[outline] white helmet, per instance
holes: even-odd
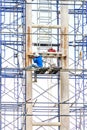
[[[35,53],[35,56],[38,57],[40,55],[37,53]]]

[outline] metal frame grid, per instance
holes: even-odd
[[[25,57],[23,54],[25,50],[24,51],[25,39],[25,14],[24,9],[25,11],[25,6],[24,1],[20,0],[0,0],[0,129],[3,130],[12,130],[10,129],[19,130],[17,129],[22,130],[25,124],[25,120],[23,116],[25,107],[24,101],[25,99],[25,75],[21,69],[22,68],[24,63]]]
[[[34,103],[32,110],[33,108],[33,121],[35,122],[46,123],[50,124],[48,126],[46,125],[42,125],[34,126],[33,129],[36,130],[42,129],[43,130],[48,130],[46,129],[54,130],[58,129],[61,127],[54,125],[56,126],[52,126],[52,122],[59,122],[60,120],[60,112],[59,104],[58,104],[60,99],[59,98],[60,96],[59,91],[60,87],[59,89],[60,76],[59,73],[55,75],[51,74],[49,75],[45,74],[41,74],[37,75],[37,82],[34,83],[33,81],[32,86],[33,88],[32,93],[33,93],[32,97],[33,105]],[[32,3],[32,20],[33,24],[38,25],[57,25],[59,20],[58,17],[59,6],[57,5],[58,3],[58,1],[45,0],[34,0]],[[59,29],[55,28],[56,29],[50,28],[40,28],[36,27],[38,28],[32,28],[32,33],[33,51],[42,52],[47,52],[49,48],[53,47],[56,51],[59,50],[59,36],[58,38]],[[52,59],[48,58],[43,58],[45,67],[50,66],[50,64],[55,63],[57,66],[57,60],[56,58]],[[36,22],[34,19],[36,18]],[[37,17],[35,17],[36,15]]]
[[[84,130],[82,129],[86,130],[87,128],[87,124],[86,126],[87,121],[86,112],[86,106],[87,94],[86,90],[87,82],[86,78],[87,78],[86,66],[86,62],[87,56],[86,57],[87,51],[87,45],[86,47],[87,41],[86,35],[87,17],[87,3],[86,1],[78,2],[75,0],[74,1],[69,7],[70,21],[69,25],[70,23],[69,42],[69,52],[70,62],[69,69],[73,69],[75,71],[70,71],[70,98],[68,102],[71,104],[70,107],[70,121],[71,121],[70,125],[70,129],[73,130]]]
[[[70,114],[68,115],[66,115],[70,117],[70,130],[76,130],[87,129],[86,122],[87,118],[86,117],[86,101],[87,97],[86,82],[86,72],[87,52],[87,44],[86,46],[87,40],[86,36],[87,22],[87,2],[83,0],[84,1],[77,1],[77,0],[65,2],[57,1],[53,0],[55,1],[49,1],[51,2],[51,6],[54,6],[53,10],[51,10],[52,15],[55,14],[58,14],[58,16],[56,15],[56,21],[58,20],[59,22],[57,23],[60,23],[61,16],[60,11],[61,6],[65,4],[66,5],[68,5],[69,11],[69,35],[68,33],[69,39],[69,66],[68,70],[64,70],[65,72],[68,71],[69,73],[69,84],[70,92],[69,90],[70,96],[68,100],[63,103],[65,104],[69,104],[70,108]],[[60,82],[60,80],[59,78],[52,75],[52,76],[43,75],[39,75],[38,78],[38,82],[35,84],[34,85],[33,89],[35,92],[34,96],[35,95],[37,94],[37,98],[34,98],[36,102],[35,101],[36,106],[38,106],[35,110],[42,114],[36,114],[36,117],[40,116],[38,120],[43,122],[45,121],[43,117],[45,114],[43,113],[47,113],[45,111],[46,107],[49,109],[50,108],[46,106],[42,109],[42,107],[39,105],[38,105],[38,101],[39,97],[41,100],[41,96],[43,96],[48,93],[49,96],[50,94],[50,93],[47,89],[46,85],[47,77],[48,79],[52,78],[52,81],[54,81],[54,88],[56,88],[55,82],[57,81],[53,80],[58,78],[58,82]],[[55,31],[52,32],[52,36],[58,36],[57,39],[58,42],[54,42],[56,41],[52,39],[52,47],[56,47],[56,49],[59,48],[61,38],[59,29],[56,31],[60,34],[54,33]],[[58,113],[55,112],[54,117],[59,117],[59,118],[64,115],[60,115],[60,103],[61,105],[60,98],[60,92],[59,94],[60,89],[60,85],[57,84],[58,89],[59,88],[57,92],[58,92],[57,102],[57,107]],[[46,129],[49,127],[43,127],[39,127],[36,129]],[[54,128],[56,127],[50,127],[50,129],[61,129],[61,127]],[[45,82],[45,85],[39,85],[41,81]],[[38,3],[44,6],[45,4],[46,3],[41,1],[41,3]],[[36,31],[32,33],[35,35],[35,33],[38,34],[38,32]],[[33,43],[36,47],[38,44],[33,42]],[[34,11],[36,11],[40,13],[40,9]],[[50,91],[51,89],[51,82],[47,84],[50,84]],[[51,96],[55,97],[55,94],[50,96],[52,100],[52,98]],[[43,102],[41,102],[41,104],[46,104]],[[50,107],[51,111],[53,108]],[[42,120],[41,121],[41,117],[42,115]],[[53,22],[53,18],[52,16],[52,20]],[[46,46],[44,43],[44,47]],[[53,112],[51,112],[50,117],[52,113]],[[37,1],[36,4],[38,4]],[[45,12],[45,10],[42,11]],[[47,98],[47,97],[48,96],[44,97]],[[43,100],[46,101],[46,99]],[[39,109],[40,108],[41,108],[41,110]],[[37,86],[37,90],[36,88]],[[42,89],[42,93],[41,91]]]

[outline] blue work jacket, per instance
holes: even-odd
[[[38,56],[38,57],[33,58],[33,62],[37,64],[38,67],[43,67],[43,63],[42,56]]]

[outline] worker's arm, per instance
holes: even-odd
[[[36,63],[37,63],[37,58],[33,58],[33,62]]]

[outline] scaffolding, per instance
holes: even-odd
[[[25,73],[24,75],[22,70],[21,72],[21,68],[23,68],[23,66],[25,58],[24,53],[25,49],[24,44],[25,46],[25,5],[23,1],[17,0],[8,0],[10,1],[4,0],[0,0],[0,129],[3,130],[12,130],[10,129],[18,130],[16,129],[21,130],[24,126],[25,128],[25,116],[22,116],[26,113],[24,112],[25,108]]]
[[[0,130],[63,130],[86,130],[87,128],[87,79],[87,32],[87,0],[7,0],[0,0],[0,63]],[[42,57],[43,55],[44,66],[42,69],[26,71],[22,68],[32,64],[32,58],[37,51]],[[38,72],[37,73],[37,82],[34,82],[34,71]],[[52,48],[56,51],[54,52],[49,52],[48,50]]]

